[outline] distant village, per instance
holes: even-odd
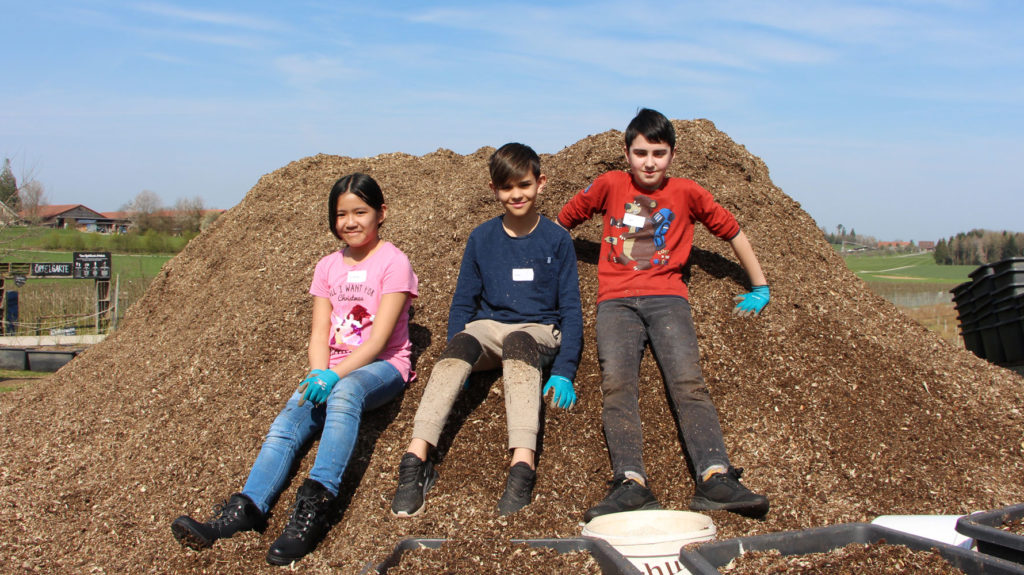
[[[4,209],[3,223],[7,225],[25,224],[56,229],[75,229],[79,231],[88,232],[120,234],[129,232],[140,224],[140,214],[132,211],[99,212],[81,204],[45,205],[16,213],[0,203],[0,209]],[[183,228],[203,227],[227,210],[219,209],[175,210],[169,209],[162,209],[144,215],[149,220],[162,220],[167,232],[180,232]],[[194,220],[195,224],[185,222]]]

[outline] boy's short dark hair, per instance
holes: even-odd
[[[661,113],[651,109],[642,108],[630,122],[625,132],[625,145],[628,150],[637,136],[642,134],[650,143],[664,143],[675,149],[676,137],[674,128],[670,120]]]
[[[520,143],[512,142],[504,145],[497,149],[491,156],[488,163],[491,181],[495,186],[500,186],[516,178],[520,178],[530,171],[538,179],[541,173],[540,156],[530,147]]]

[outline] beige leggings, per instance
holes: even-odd
[[[502,367],[508,431],[508,449],[523,448],[536,450],[541,400],[541,369],[552,361],[560,346],[560,332],[552,326],[539,324],[505,324],[490,320],[479,320],[467,324],[465,330],[452,338],[441,357],[435,365],[426,386],[414,419],[413,436],[436,446],[441,433],[456,399],[470,373]]]

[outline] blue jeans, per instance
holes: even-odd
[[[297,405],[303,394],[297,392],[292,395],[271,426],[249,475],[242,493],[250,498],[263,513],[267,512],[272,501],[280,492],[291,470],[295,457],[305,443],[322,429],[322,434],[310,478],[318,482],[336,496],[339,490],[341,479],[353,451],[363,411],[375,409],[390,401],[404,388],[405,383],[398,370],[385,361],[378,360],[346,375],[333,388],[326,403],[315,406],[310,402]]]
[[[650,345],[675,408],[685,445],[695,471],[699,475],[713,465],[729,465],[718,416],[702,377],[699,352],[689,303],[685,298],[674,296],[645,296],[606,300],[598,304],[596,325],[599,361],[602,373],[603,425],[614,474],[618,476],[630,471],[646,476],[642,458],[642,435],[638,401],[638,384],[639,370],[646,343]]]

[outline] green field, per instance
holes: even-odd
[[[950,287],[969,280],[968,274],[976,268],[976,266],[951,265],[943,266],[936,264],[931,253],[918,253],[916,254],[854,254],[843,256],[848,268],[866,282],[895,283],[924,283],[948,285]]]
[[[172,255],[181,251],[194,234],[172,235],[151,230],[141,233],[114,234],[87,232],[70,229],[55,229],[36,227],[0,227],[0,255],[13,250],[52,251],[62,251],[71,252],[78,251],[99,252],[106,251],[123,254],[149,254]]]
[[[845,255],[844,259],[849,269],[866,282],[870,290],[894,303],[902,312],[957,346],[963,345],[958,326],[957,313],[949,290],[958,284],[969,281],[969,275],[977,266],[941,266],[935,263],[931,253],[905,254],[879,253],[861,254]]]

